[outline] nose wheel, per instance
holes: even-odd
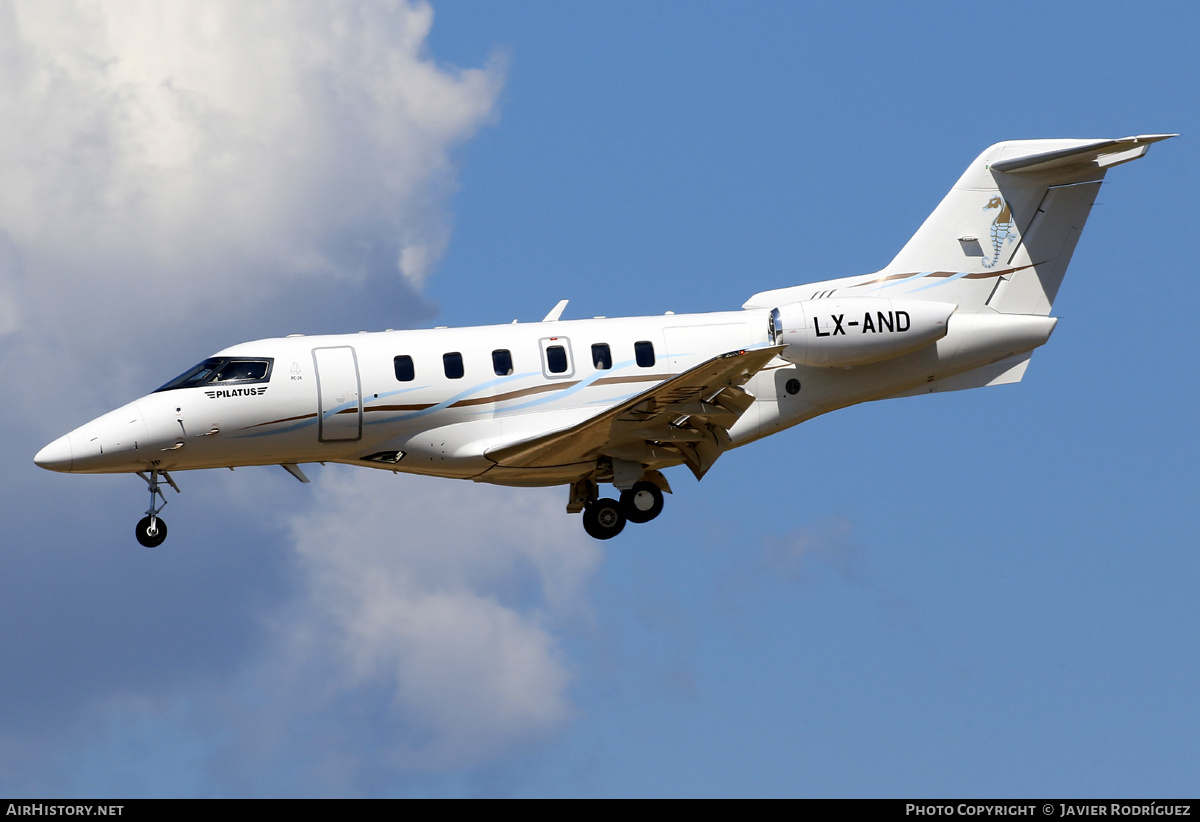
[[[145,547],[157,547],[165,541],[167,534],[167,527],[164,520],[155,516],[146,516],[136,524],[135,532],[138,542]]]
[[[135,528],[135,534],[138,541],[142,546],[151,548],[159,546],[165,541],[167,534],[166,522],[157,515],[168,504],[159,484],[159,476],[178,493],[180,489],[166,471],[151,470],[148,477],[145,472],[136,472],[147,483],[150,494],[150,506],[146,512],[146,516],[138,522]],[[161,505],[157,502],[161,498]]]

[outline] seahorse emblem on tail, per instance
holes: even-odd
[[[987,270],[993,268],[998,261],[1002,250],[1006,242],[1011,243],[1017,236],[1016,227],[1008,204],[999,196],[993,196],[983,208],[984,211],[999,207],[1000,211],[991,224],[990,234],[993,250],[993,256],[990,261],[985,258],[980,261]]]

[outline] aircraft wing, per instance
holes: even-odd
[[[504,467],[549,467],[591,461],[603,456],[645,464],[685,462],[699,480],[731,442],[728,431],[755,399],[741,387],[783,349],[783,345],[729,352],[706,361],[576,425],[487,451],[487,458]]]

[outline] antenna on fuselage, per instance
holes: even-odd
[[[569,301],[568,299],[563,299],[557,303],[555,307],[546,315],[542,322],[554,322],[559,320],[563,312]]]

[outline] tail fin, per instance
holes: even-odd
[[[1142,157],[1150,144],[1177,135],[1161,134],[1106,140],[1035,140],[1002,142],[988,148],[975,161],[891,263],[879,273],[855,284],[850,293],[879,293],[894,297],[923,298],[959,303],[959,311],[974,312],[987,308],[1003,313],[1048,315],[1107,168]]]
[[[962,327],[998,314],[1048,316],[1079,237],[1108,168],[1142,157],[1151,144],[1178,135],[1152,134],[1105,140],[1056,139],[1000,142],[987,149],[968,167],[956,184],[887,267],[876,273],[760,292],[744,303],[743,308],[771,308],[797,301],[872,295],[904,300],[927,300],[958,305],[951,322]],[[1021,381],[1032,352],[1027,350],[977,368],[938,378],[895,396],[964,389]]]

